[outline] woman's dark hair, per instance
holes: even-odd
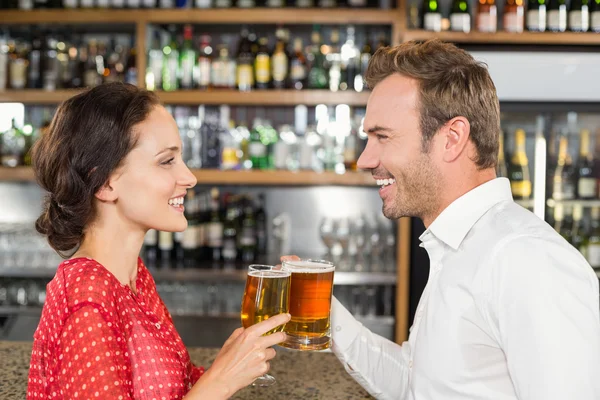
[[[153,93],[128,84],[118,83],[110,83],[101,85],[77,95],[62,103],[55,114],[49,127],[35,145],[32,151],[33,170],[40,186],[48,192],[45,199],[42,213],[35,223],[37,231],[47,236],[49,243],[62,257],[67,258],[76,251],[84,236],[84,229],[95,218],[94,195],[107,181],[110,176],[122,163],[127,154],[136,146],[137,136],[133,131],[134,126],[144,121],[154,107],[160,103],[158,97]]]

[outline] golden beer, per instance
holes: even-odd
[[[277,270],[270,266],[263,266],[251,265],[249,270],[242,302],[241,318],[242,326],[246,328],[276,315],[289,312],[290,298],[290,288],[291,276],[289,271]],[[284,326],[280,326],[266,333],[266,335],[282,331]]]
[[[287,261],[283,262],[283,268],[291,272],[290,312],[292,316],[291,321],[287,323],[284,330],[287,335],[287,340],[280,345],[289,348],[303,350],[322,350],[330,347],[331,343],[330,324],[330,314],[335,266],[327,261],[301,260],[299,261]]]

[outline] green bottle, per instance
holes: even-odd
[[[467,33],[470,32],[471,26],[471,20],[470,9],[469,4],[467,0],[453,0],[452,7],[450,15],[450,26],[452,31],[463,32]]]

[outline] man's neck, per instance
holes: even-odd
[[[465,177],[459,178],[454,177],[453,179],[447,181],[439,193],[439,203],[435,210],[421,218],[424,224],[426,229],[430,226],[441,213],[451,204],[459,198],[479,186],[496,178],[496,174],[494,169],[490,168],[488,169],[482,170]]]

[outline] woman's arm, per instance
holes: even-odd
[[[64,398],[81,399],[105,398],[120,399],[130,399],[134,398],[131,366],[128,359],[125,340],[110,322],[106,321],[100,310],[100,306],[90,304],[81,308],[69,316],[60,335],[57,344],[57,369],[58,383]]]

